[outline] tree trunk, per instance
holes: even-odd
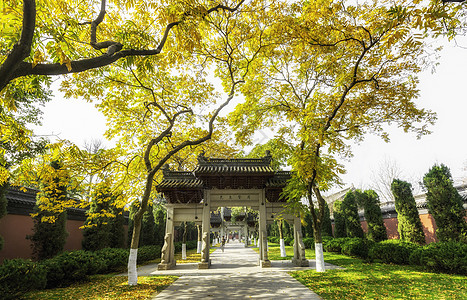
[[[318,214],[316,214],[313,203],[311,197],[311,189],[309,196],[310,210],[313,220],[313,228],[315,243],[315,249],[316,271],[319,272],[325,272],[325,268],[323,248],[322,239],[322,222],[324,215],[324,210],[325,200],[321,195],[318,186],[312,186],[311,188],[317,198],[319,207]]]
[[[137,266],[136,268],[137,260],[137,255],[139,244],[140,235],[143,215],[147,208],[150,195],[152,188],[152,184],[154,176],[154,173],[149,173],[146,180],[146,184],[145,189],[141,203],[140,207],[136,213],[134,219],[134,225],[131,243],[130,249],[130,253],[128,263],[128,285],[137,285],[138,278],[137,277]]]

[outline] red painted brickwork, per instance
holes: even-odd
[[[4,259],[23,258],[30,258],[32,254],[32,250],[30,246],[30,241],[26,239],[26,236],[32,234],[33,222],[32,217],[25,215],[17,215],[9,214],[0,219],[0,234],[4,239],[4,244],[3,248],[0,252],[0,262]]]
[[[388,238],[389,239],[399,239],[399,234],[397,229],[398,223],[398,222],[397,218],[389,218],[383,220],[385,225]]]
[[[433,242],[437,242],[438,240],[436,236],[436,229],[437,227],[434,219],[431,214],[421,214],[419,216],[421,220],[425,237],[425,242],[428,244]]]

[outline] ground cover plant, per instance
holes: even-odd
[[[424,271],[423,266],[406,266],[378,263],[368,263],[364,260],[330,252],[324,252],[325,262],[346,268],[338,270],[327,270],[323,273],[311,270],[291,272],[290,274],[319,295],[324,299],[467,299],[467,276],[458,275],[442,274]],[[279,244],[269,243],[269,260],[289,259],[293,258],[293,246],[286,246],[287,258],[280,258]],[[312,260],[315,256],[314,249],[306,249],[306,257]]]
[[[179,277],[173,276],[154,276],[140,277],[138,285],[134,286],[127,285],[125,276],[101,275],[96,275],[91,277],[91,281],[84,283],[77,283],[65,288],[59,288],[40,291],[30,292],[23,296],[23,299],[48,299],[76,299],[78,294],[80,299],[84,300],[89,299],[96,299],[96,295],[100,295],[99,299],[149,299],[155,294],[160,292],[175,281]]]

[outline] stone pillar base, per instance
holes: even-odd
[[[309,261],[305,259],[302,260],[298,259],[292,259],[292,262],[295,266],[300,267],[309,267]]]
[[[211,265],[211,260],[208,261],[210,262],[202,262],[198,263],[198,269],[209,269]]]
[[[174,263],[162,263],[158,264],[157,269],[160,270],[167,270],[174,269],[176,265],[176,262],[172,262]]]
[[[271,267],[271,261],[269,260],[264,260],[260,261],[260,266],[263,268],[267,268]]]

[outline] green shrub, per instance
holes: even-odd
[[[47,288],[62,287],[68,286],[75,282],[86,280],[89,278],[87,277],[88,271],[88,262],[82,260],[84,256],[80,253],[75,254],[72,252],[65,252],[53,258],[45,260],[41,263],[45,266],[47,270]]]
[[[345,231],[347,237],[354,237],[363,238],[364,236],[363,230],[361,226],[360,218],[358,213],[358,209],[354,193],[350,190],[345,196],[342,202],[341,207],[345,223]]]
[[[102,183],[97,185],[94,190],[90,207],[87,213],[87,217],[85,223],[85,227],[83,231],[83,238],[82,245],[83,249],[94,251],[101,249],[110,247],[115,248],[123,248],[125,243],[124,240],[124,226],[123,207],[119,207],[117,204],[122,194],[113,193],[109,187]]]
[[[416,243],[421,245],[425,243],[425,237],[414,197],[413,197],[411,184],[402,180],[394,179],[391,185],[391,190],[395,199],[395,208],[397,212],[398,226],[398,230],[401,240],[408,242]]]
[[[360,238],[350,238],[345,241],[341,247],[341,252],[346,255],[350,256],[354,256],[362,258],[367,258],[368,256],[368,245],[364,239]]]
[[[285,237],[284,240],[285,245],[292,246],[293,246],[294,240],[292,237]]]
[[[139,264],[148,261],[156,259],[161,257],[161,247],[157,245],[149,245],[147,246],[143,246],[138,249],[137,259],[137,263]]]
[[[460,242],[440,242],[438,243],[432,243],[424,247],[420,253],[417,253],[420,265],[424,266],[429,270],[438,272],[453,273],[467,275],[467,244]],[[412,260],[415,262],[417,258],[413,257]]]
[[[274,243],[279,243],[280,241],[279,237],[273,236],[268,236],[268,241]]]
[[[346,241],[350,239],[351,238],[347,238],[343,237],[345,238],[337,238],[328,240],[325,244],[323,240],[323,247],[325,251],[330,252],[334,252],[341,253],[342,251],[342,247]]]
[[[174,243],[175,253],[181,252],[182,250],[182,242],[176,242]]]
[[[423,251],[423,247],[419,247],[419,248],[414,250],[410,255],[409,260],[409,264],[412,265],[421,265],[421,259]]]
[[[187,250],[196,249],[197,247],[197,241],[195,240],[191,240],[193,241],[187,241],[186,245],[187,249]]]
[[[342,238],[347,236],[346,233],[345,220],[343,212],[342,201],[338,200],[334,202],[333,207],[334,213],[333,211],[334,219],[334,225],[335,223],[334,230],[334,237],[337,238]]]
[[[451,174],[449,168],[442,164],[440,165],[434,165],[424,177],[423,181],[427,191],[426,195],[427,205],[430,213],[433,217],[437,225],[436,234],[438,238],[441,242],[454,241],[467,241],[467,224],[464,218],[466,215],[463,206],[463,201],[462,197],[454,186]]]
[[[372,245],[369,250],[369,258],[372,260],[380,260],[384,263],[405,264],[410,264],[410,257],[413,252],[421,247],[413,243],[396,240],[386,240]]]
[[[314,239],[312,238],[303,238],[303,242],[305,246],[305,248],[312,249],[314,249]]]
[[[127,267],[129,254],[129,250],[125,249],[117,248],[105,248],[95,252],[98,256],[105,260],[106,269],[102,271],[105,273],[116,271],[120,271]]]
[[[22,293],[37,289],[43,289],[46,285],[46,269],[41,265],[30,260],[18,259],[13,259],[11,260],[5,260],[0,267],[0,299],[18,299]]]
[[[363,192],[359,190],[355,190],[355,196],[358,204],[364,208],[364,215],[367,222],[368,227],[368,231],[367,238],[372,241],[379,242],[387,239],[387,235],[386,230],[382,216],[380,205],[379,197],[375,191],[371,190],[366,190]]]
[[[60,208],[60,203],[66,202],[67,192],[67,186],[69,178],[62,164],[58,161],[52,161],[49,168],[42,179],[40,192],[36,196],[36,204],[34,208],[34,215],[33,219],[34,223],[32,235],[26,237],[31,240],[32,244],[33,255],[35,259],[40,260],[51,258],[62,252],[68,235],[66,228],[67,215],[66,210],[51,210],[50,207]]]

